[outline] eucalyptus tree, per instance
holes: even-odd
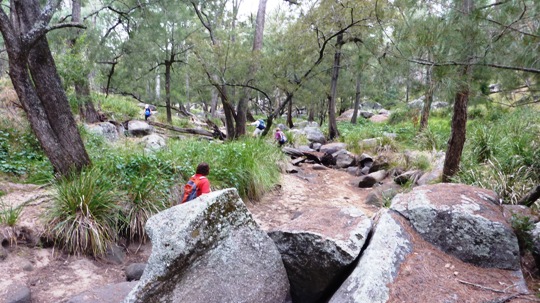
[[[59,5],[60,0],[51,0],[42,6],[38,0],[27,1],[11,1],[9,5],[0,7],[0,27],[9,59],[9,75],[30,123],[32,129],[50,161],[54,169],[58,174],[67,175],[73,170],[79,170],[91,163],[78,130],[52,56],[46,34],[55,29],[72,26],[82,26],[78,24],[68,23],[49,24]]]

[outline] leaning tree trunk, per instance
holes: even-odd
[[[331,89],[330,94],[328,100],[329,134],[329,139],[332,140],[339,137],[339,131],[337,127],[336,116],[336,104],[337,86],[339,74],[341,53],[341,49],[343,42],[343,35],[342,33],[337,36],[336,51],[334,57],[333,74],[332,72]]]
[[[73,170],[79,170],[91,163],[79,133],[59,77],[46,39],[44,29],[49,22],[35,22],[39,13],[39,0],[24,2],[12,1],[11,15],[15,17],[12,22],[5,13],[4,8],[0,9],[0,27],[8,55],[9,61],[9,74],[15,89],[29,120],[32,129],[56,172],[62,175],[67,175]],[[22,40],[26,36],[30,36],[29,40]]]

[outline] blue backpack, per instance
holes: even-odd
[[[149,117],[151,114],[151,112],[149,108],[146,108],[145,111],[145,116]]]
[[[200,182],[201,177],[198,179],[194,177],[196,176],[192,176],[189,180],[184,186],[184,191],[183,198],[181,203],[184,203],[192,200],[196,198],[197,196],[197,189]]]
[[[263,130],[265,129],[265,124],[264,120],[260,119],[257,121],[259,121],[259,125],[257,127],[258,129]]]

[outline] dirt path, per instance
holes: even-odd
[[[247,206],[263,229],[268,230],[281,225],[291,220],[303,211],[312,207],[327,205],[339,207],[348,207],[353,206],[361,210],[369,217],[379,209],[373,206],[365,203],[366,197],[373,189],[363,189],[353,185],[351,181],[355,178],[344,171],[331,169],[317,170],[311,165],[303,165],[300,172],[296,174],[283,174],[281,180],[281,186],[272,192],[264,196],[260,201],[247,203]]]

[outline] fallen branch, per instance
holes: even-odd
[[[186,133],[205,136],[209,137],[213,137],[213,133],[207,130],[201,129],[184,128],[180,128],[170,125],[157,122],[149,121],[146,122],[149,124],[158,127],[174,131],[182,133]]]
[[[492,291],[494,292],[507,294],[508,293],[504,290],[499,290],[488,287],[482,285],[476,284],[469,282],[457,279],[457,281],[463,284],[469,285],[472,286],[486,290]]]

